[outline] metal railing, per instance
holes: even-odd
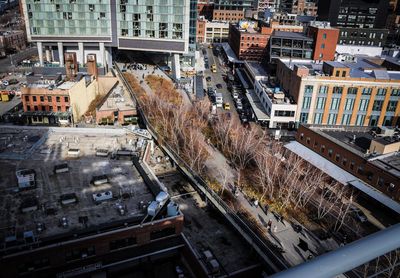
[[[284,261],[283,257],[280,257],[276,254],[277,250],[272,250],[273,247],[268,245],[253,229],[246,220],[238,216],[213,190],[209,188],[206,181],[196,173],[192,171],[188,164],[178,155],[173,150],[164,140],[162,144],[158,144],[169,156],[174,161],[178,168],[204,196],[212,203],[214,207],[220,211],[231,224],[248,242],[264,260],[270,269],[271,273],[275,273],[285,269],[289,268],[288,264]],[[128,91],[137,103],[137,109],[143,122],[147,129],[157,142],[161,142],[157,139],[160,137],[148,120],[142,109],[141,104],[116,63],[114,63],[117,72]]]

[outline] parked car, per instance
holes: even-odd
[[[211,81],[211,77],[209,76],[207,76],[206,79],[207,82],[210,82]]]
[[[237,92],[234,92],[232,95],[234,99],[238,99],[239,95]]]
[[[237,104],[237,108],[238,110],[242,110],[243,108],[243,106],[241,102],[238,102]]]
[[[226,110],[230,110],[230,104],[228,103],[224,103],[224,109]]]
[[[217,89],[222,89],[222,85],[220,84],[216,84]]]
[[[9,82],[7,80],[3,80],[2,83],[3,86],[8,86],[9,84]]]

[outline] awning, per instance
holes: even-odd
[[[249,82],[248,82],[246,77],[245,77],[243,72],[242,69],[237,68],[236,70],[235,68],[235,71],[240,80],[242,85],[244,89],[249,89],[250,87]]]
[[[198,75],[196,75],[195,78],[195,87],[196,99],[199,100],[203,99],[204,97],[203,77],[204,76]]]
[[[256,118],[259,121],[265,121],[270,120],[270,117],[267,115],[265,110],[258,97],[255,93],[254,90],[246,90],[246,95],[248,99]]]
[[[229,62],[236,63],[243,63],[243,61],[239,60],[231,48],[229,44],[229,43],[224,42],[226,43],[221,43],[222,47],[224,50],[225,54],[226,54],[229,61]]]

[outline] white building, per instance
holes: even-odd
[[[204,41],[201,43],[217,43],[226,42],[228,41],[229,33],[229,22],[217,22],[207,21],[205,24],[205,32]]]

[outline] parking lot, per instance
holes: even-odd
[[[216,100],[215,99],[214,93],[222,93],[224,106],[217,108],[217,113],[228,113],[235,117],[239,117],[244,124],[251,119],[251,110],[250,105],[239,83],[235,77],[235,81],[229,81],[228,75],[234,76],[231,69],[224,65],[223,59],[221,55],[221,50],[217,47],[215,48],[203,48],[201,52],[204,58],[205,66],[204,77],[206,81],[206,85],[205,88],[210,99],[213,104]],[[212,72],[211,68],[214,63],[216,66],[216,72]],[[229,104],[229,109],[227,109],[226,104]],[[234,99],[233,94],[234,92],[236,96]]]

